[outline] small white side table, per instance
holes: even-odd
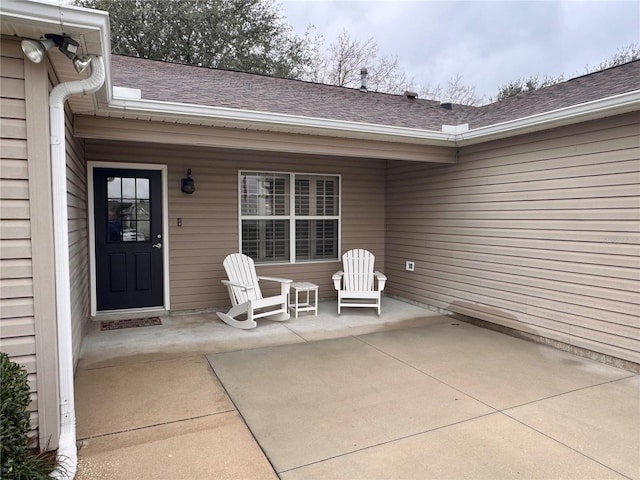
[[[313,311],[315,316],[317,316],[318,308],[318,285],[308,282],[293,282],[290,286],[295,292],[294,299],[295,297],[295,302],[290,303],[289,307],[295,312],[295,318],[298,318],[298,313],[300,312]],[[301,291],[306,292],[306,302],[300,304],[299,294]],[[310,292],[314,291],[314,298],[312,303],[310,300]]]

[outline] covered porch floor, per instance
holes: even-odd
[[[372,309],[345,309],[338,318],[335,300],[321,302],[318,317],[304,314],[283,323],[261,320],[255,330],[241,331],[224,324],[212,313],[162,316],[162,325],[106,331],[95,321],[85,338],[76,376],[77,435],[80,447],[77,478],[144,479],[273,479],[578,478],[640,478],[640,375],[485,329],[391,298],[384,298],[381,317]]]

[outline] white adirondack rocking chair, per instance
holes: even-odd
[[[343,307],[370,307],[377,308],[378,316],[381,312],[381,295],[387,279],[385,275],[378,271],[374,271],[375,256],[369,251],[361,249],[355,249],[346,252],[343,256],[343,271],[336,272],[332,277],[338,297],[338,315]]]
[[[225,259],[223,264],[229,280],[222,280],[228,289],[232,304],[231,308],[227,313],[216,312],[220,319],[231,326],[242,329],[251,329],[257,326],[256,319],[266,317],[271,320],[280,321],[288,320],[290,316],[288,312],[288,304],[290,285],[293,280],[280,278],[257,276],[253,259],[243,254],[238,253],[229,255]],[[280,295],[263,298],[258,281],[263,280],[279,282],[281,286]],[[245,319],[238,319],[238,317],[247,315]]]

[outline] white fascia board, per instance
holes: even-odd
[[[459,146],[469,145],[561,126],[605,117],[640,110],[640,90],[620,94],[576,105],[534,115],[506,122],[499,123],[458,133],[456,140]]]
[[[387,140],[415,144],[452,146],[455,135],[436,131],[331,119],[238,109],[146,100],[137,100],[112,98],[108,108],[135,114],[155,114],[175,118],[208,119],[221,124],[230,123],[260,130],[291,132],[352,138],[375,137],[383,137]]]
[[[169,118],[206,119],[222,125],[247,127],[260,130],[290,132],[351,138],[367,138],[413,144],[449,146],[464,146],[523,134],[594,119],[640,110],[640,90],[617,95],[493,125],[467,130],[467,124],[456,126],[443,126],[442,132],[412,128],[382,125],[294,115],[219,107],[156,101],[140,99],[113,98],[108,106],[112,109],[129,113],[154,114]]]
[[[109,24],[108,13],[103,11],[53,3],[31,0],[2,0],[0,7],[4,22],[8,19],[15,23],[28,25],[42,29],[44,33],[66,33],[70,35],[90,31],[100,31],[103,45],[100,53],[94,53],[104,56],[109,51],[104,48],[110,45]],[[53,29],[48,32],[48,28]]]

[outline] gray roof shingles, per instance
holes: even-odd
[[[480,107],[456,105],[450,110],[442,108],[439,102],[397,95],[369,92],[364,93],[355,89],[225,70],[199,67],[117,55],[111,56],[113,86],[141,89],[143,99],[275,113],[440,131],[442,126],[469,123],[471,128],[486,126],[640,89],[640,60],[577,78]]]

